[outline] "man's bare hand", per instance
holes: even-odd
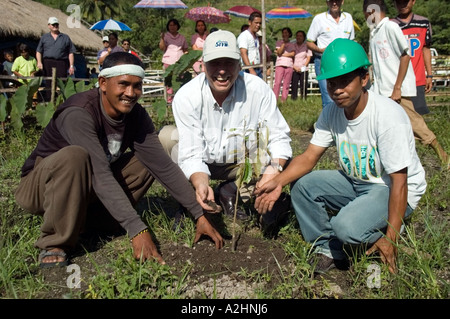
[[[383,263],[387,264],[391,273],[395,273],[397,271],[396,264],[397,249],[395,245],[388,238],[382,237],[375,242],[371,248],[366,251],[366,254],[369,255],[377,251],[380,253],[380,257]]]
[[[162,257],[159,253],[157,248],[152,239],[149,232],[147,231],[142,233],[141,233],[134,237],[131,241],[133,249],[133,255],[135,259],[142,259],[143,261],[148,260],[152,260],[156,259],[160,264],[166,264]]]
[[[254,193],[256,196],[254,207],[258,212],[260,214],[264,214],[272,210],[273,206],[280,196],[282,191],[282,187],[272,179],[267,182],[263,184],[257,184]]]
[[[214,200],[214,192],[212,188],[208,185],[204,184],[202,184],[196,187],[196,197],[197,201],[201,206],[204,210],[210,213],[218,213],[222,211],[222,209]]]
[[[198,242],[203,234],[210,237],[214,242],[217,249],[219,249],[223,247],[224,243],[224,241],[222,237],[218,231],[212,226],[205,215],[204,215],[199,218],[198,219],[196,225],[196,234],[194,240],[194,244]]]

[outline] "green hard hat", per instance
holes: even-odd
[[[367,67],[371,65],[367,55],[362,46],[353,40],[338,38],[329,44],[323,53],[321,61],[320,74],[317,78],[317,80],[322,80],[344,75],[362,67]]]

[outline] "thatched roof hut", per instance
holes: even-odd
[[[15,45],[12,43],[18,39],[25,39],[31,42],[38,42],[41,36],[49,31],[47,24],[48,18],[53,16],[58,18],[60,25],[60,31],[70,36],[71,40],[79,51],[89,51],[96,52],[103,47],[101,36],[88,28],[81,23],[79,28],[70,27],[74,20],[65,13],[61,11],[30,0],[2,0],[0,12],[0,49]]]

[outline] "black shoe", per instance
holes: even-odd
[[[290,195],[286,194],[287,193],[282,193],[279,198],[275,203],[272,210],[261,216],[261,226],[263,233],[264,237],[275,237],[279,231],[279,227],[288,215],[290,211],[291,207],[291,200]]]
[[[219,201],[225,215],[234,218],[236,199],[237,185],[232,181],[230,182],[225,182],[219,185]],[[238,205],[236,215],[236,220],[246,220],[249,216]]]
[[[330,270],[332,269],[347,270],[349,269],[349,263],[347,259],[334,259],[320,253],[318,253],[309,260],[309,264],[313,267],[314,271],[314,273],[319,274],[324,274]]]

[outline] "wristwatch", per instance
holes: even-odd
[[[283,171],[283,166],[278,163],[274,162],[270,162],[272,163],[270,165],[278,171],[281,172]]]

